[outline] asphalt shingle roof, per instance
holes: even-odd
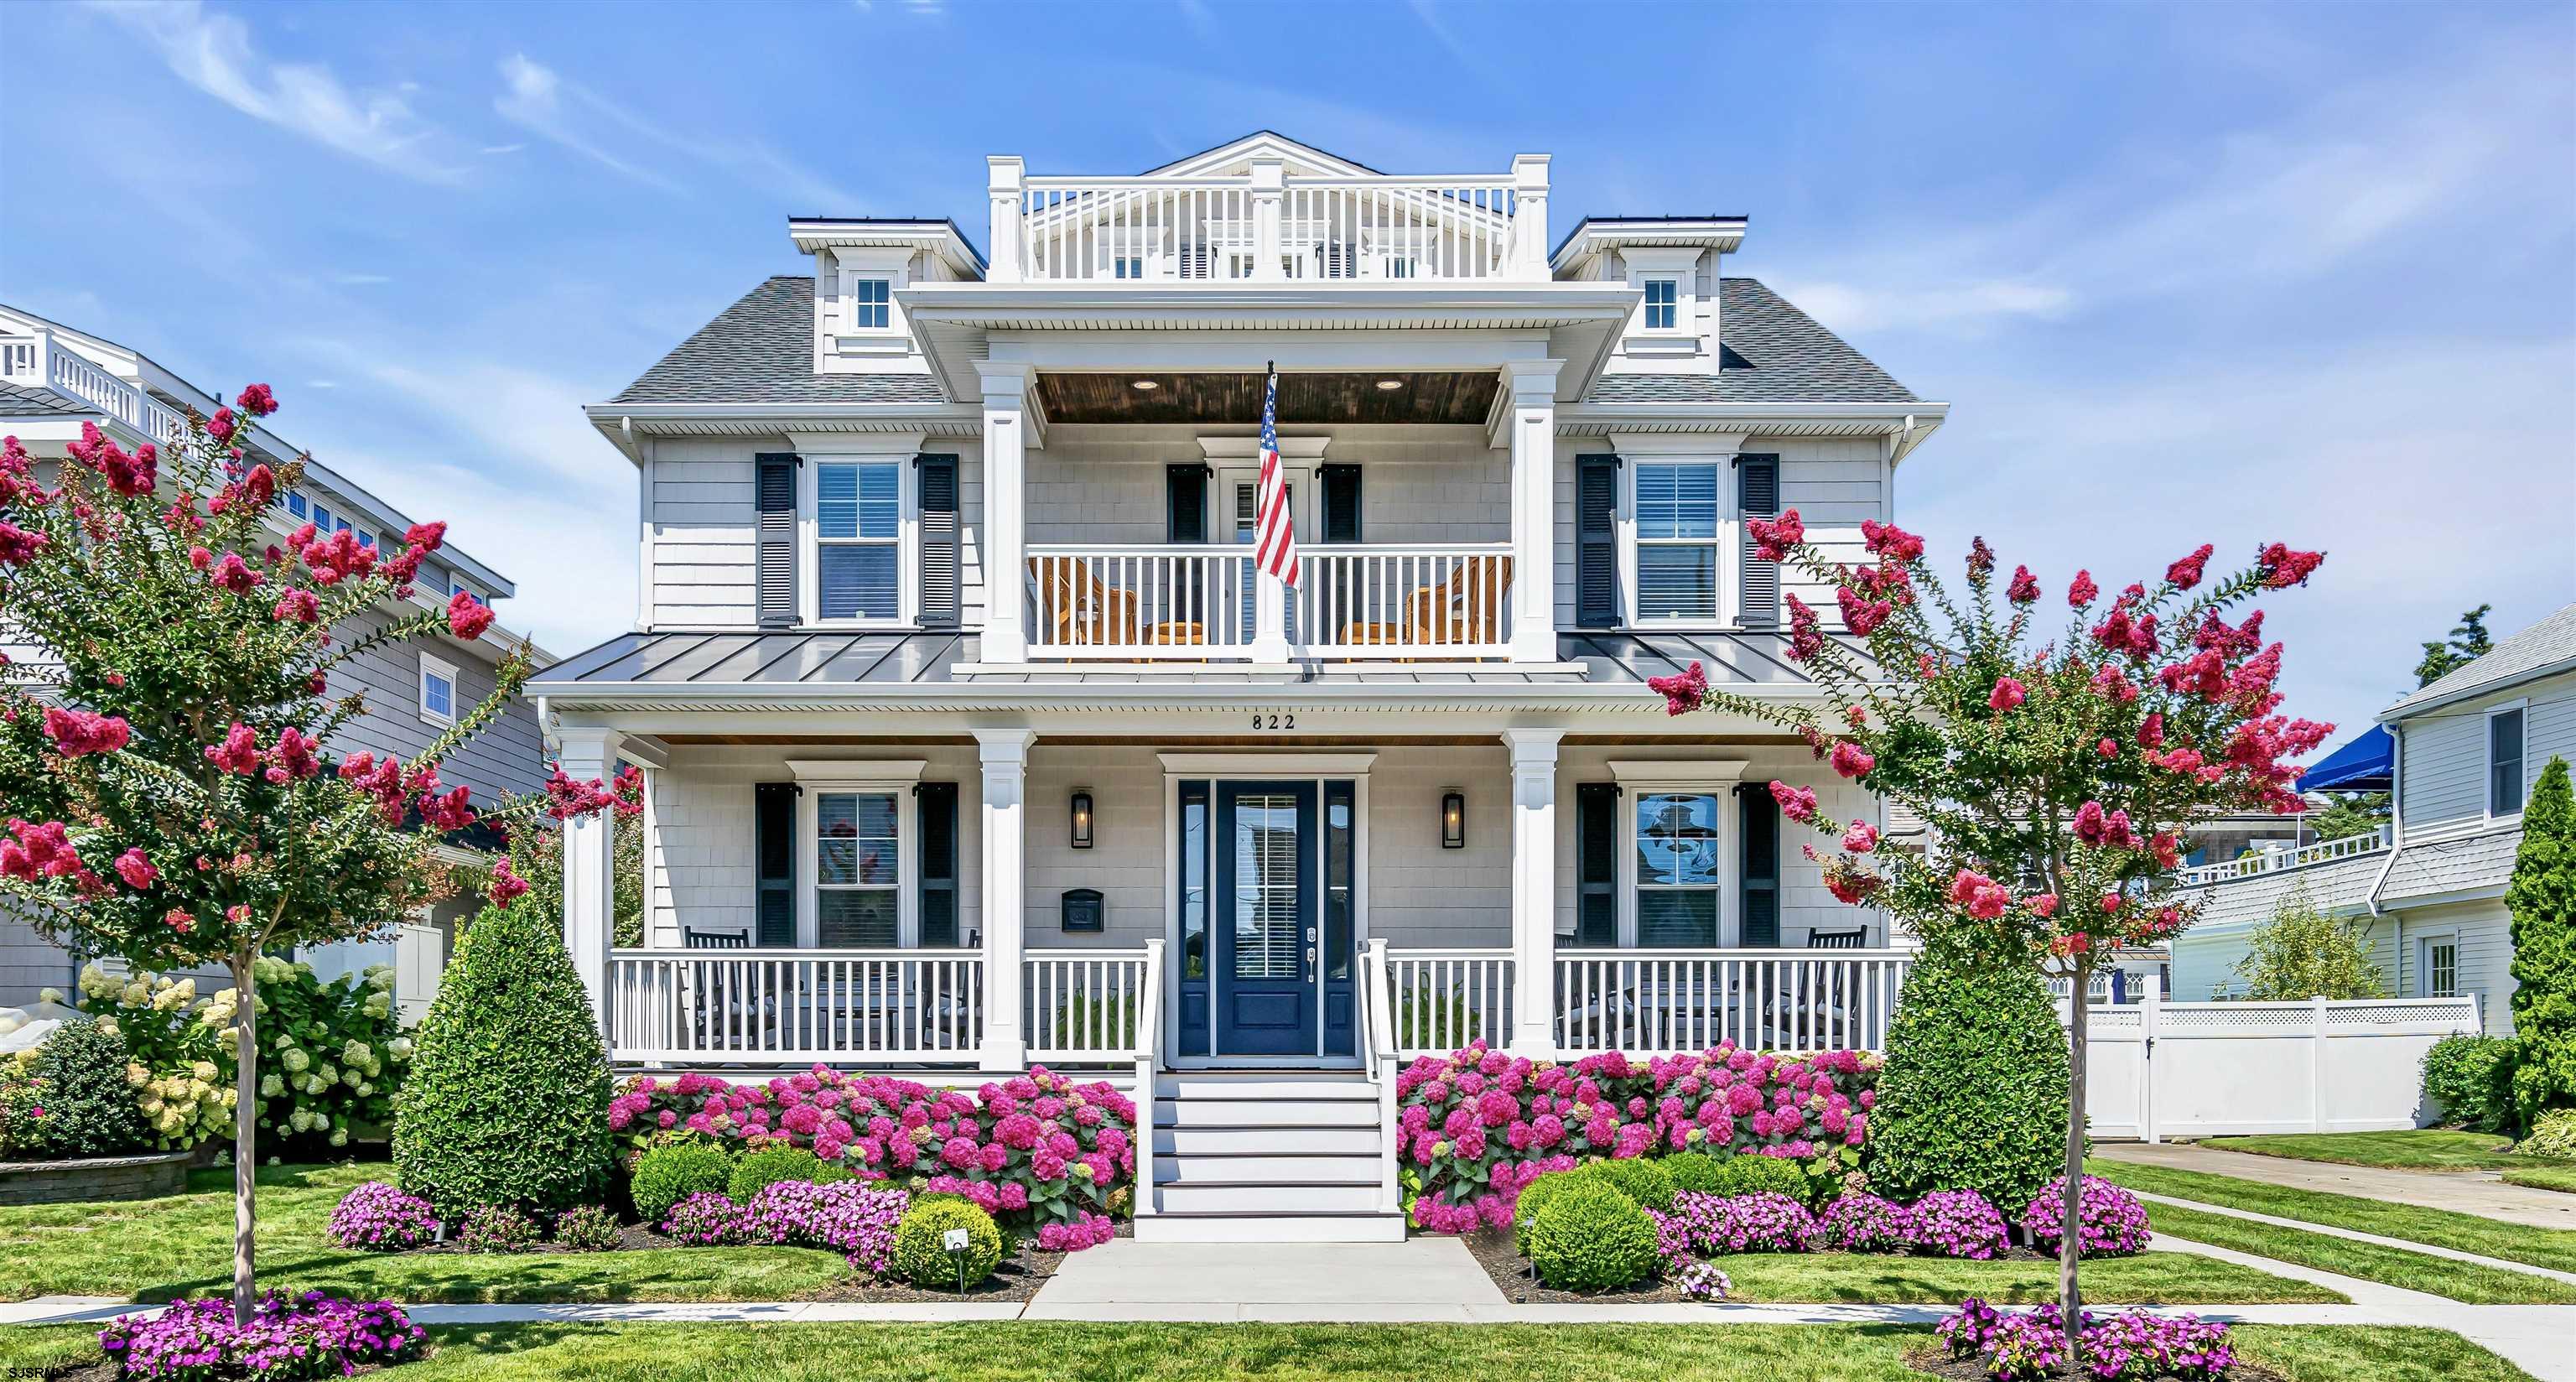
[[[1606,373],[1596,381],[1586,401],[1609,403],[1877,402],[1914,402],[1916,396],[1833,333],[1755,278],[1727,277],[1720,284],[1720,371],[1716,374]]]
[[[48,389],[0,382],[0,416],[19,417],[60,416],[77,416],[97,413],[96,409]]]
[[[2567,605],[2534,625],[2499,642],[2491,651],[2396,702],[2380,715],[2383,720],[2399,717],[2411,707],[2438,700],[2446,700],[2481,687],[2498,687],[2520,679],[2533,672],[2576,658],[2576,604]]]
[[[611,401],[619,403],[707,402],[938,403],[944,400],[935,381],[926,374],[816,374],[813,369],[815,279],[805,275],[781,275],[764,281],[661,359]]]
[[[781,275],[761,283],[660,360],[611,401],[618,403],[715,402],[738,403],[941,403],[938,384],[927,374],[814,374],[811,364],[816,283],[807,275]],[[1595,382],[1589,401],[1610,403],[1913,402],[1917,397],[1848,344],[1754,278],[1726,278],[1721,281],[1721,368],[1718,374],[1607,374]]]

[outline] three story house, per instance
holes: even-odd
[[[813,1062],[965,1072],[1090,1065],[1132,1070],[1153,1120],[1139,1234],[1187,1239],[1400,1236],[1391,1113],[1397,1062],[1477,1041],[1530,1054],[1877,1045],[1909,953],[1875,916],[1833,902],[1764,788],[1775,777],[1810,786],[1844,817],[1880,809],[1769,725],[1708,714],[1673,719],[1644,680],[1701,662],[1713,682],[1761,697],[1817,694],[1785,652],[1780,568],[1751,559],[1744,520],[1796,506],[1812,533],[1862,559],[1859,523],[1890,519],[1896,471],[1945,416],[1765,286],[1723,270],[1747,231],[1737,216],[1587,217],[1551,237],[1546,156],[1483,175],[1393,176],[1266,131],[1134,176],[1051,176],[988,159],[987,253],[949,219],[793,218],[787,230],[811,271],[764,280],[588,417],[640,476],[641,596],[635,630],[547,669],[529,688],[574,777],[639,763],[647,774],[645,944],[612,946],[605,824],[570,830],[566,932],[622,1065],[758,1076]],[[1263,385],[1271,368],[1302,577],[1291,590],[1251,561]]]

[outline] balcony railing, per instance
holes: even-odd
[[[1174,178],[1026,176],[1016,159],[994,160],[992,186],[993,282],[1163,281],[1546,282],[1546,160],[1527,155],[1508,173],[1447,176],[1287,176],[1276,164],[1244,175]]]
[[[54,341],[49,331],[22,336],[0,336],[0,381],[48,389],[88,405],[142,437],[168,446],[185,437],[188,430],[184,415],[84,357]]]
[[[1027,560],[1028,648],[1032,657],[1128,660],[1200,660],[1250,657],[1260,632],[1254,565],[1248,550],[1238,546],[1176,545],[1034,545]],[[1298,656],[1334,659],[1489,659],[1509,656],[1514,561],[1506,544],[1399,546],[1303,546],[1300,551],[1301,581],[1281,610],[1285,643]]]
[[[2383,826],[2376,831],[2334,839],[2293,849],[2260,851],[2247,857],[2184,868],[2175,874],[2176,885],[2183,887],[2196,887],[2214,883],[2256,877],[2302,867],[2372,854],[2387,848],[2391,842],[2389,828]]]

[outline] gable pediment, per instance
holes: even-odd
[[[1147,171],[1141,177],[1180,179],[1198,177],[1247,176],[1256,160],[1280,159],[1288,177],[1372,176],[1377,170],[1272,132],[1264,130]]]

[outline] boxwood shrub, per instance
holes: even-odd
[[[723,1190],[736,1204],[748,1205],[764,1189],[775,1183],[793,1181],[821,1183],[849,1178],[849,1171],[839,1166],[825,1163],[810,1149],[785,1145],[774,1145],[746,1153],[734,1163]]]
[[[1660,1157],[1660,1164],[1677,1192],[1730,1193],[1722,1188],[1726,1184],[1720,1158],[1701,1152],[1679,1152]]]
[[[1542,1283],[1554,1289],[1581,1291],[1615,1289],[1654,1275],[1659,1263],[1656,1228],[1646,1211],[1602,1178],[1584,1175],[1546,1201],[1533,1217],[1527,1237],[1527,1253]]]
[[[612,1085],[600,1029],[561,936],[561,922],[532,894],[480,914],[464,933],[419,1032],[413,1064],[399,1100],[393,1148],[403,1189],[428,1199],[444,1218],[457,1219],[479,1206],[505,1206],[545,1215],[604,1198],[615,1159],[607,1115]]]
[[[1872,1191],[1906,1201],[1939,1190],[1974,1190],[1996,1204],[2026,1204],[2051,1177],[2063,1172],[2069,1079],[2068,1045],[2051,996],[2036,973],[2023,967],[1985,965],[1942,951],[1927,951],[1906,982],[1890,1031],[1865,1153]]]
[[[968,1232],[968,1247],[964,1257],[964,1283],[969,1289],[989,1278],[999,1265],[1002,1253],[1001,1237],[993,1218],[979,1207],[963,1199],[942,1196],[917,1201],[907,1209],[897,1226],[892,1259],[893,1272],[927,1290],[956,1289],[959,1283],[958,1260],[944,1248],[947,1231],[962,1228]]]
[[[1658,1161],[1640,1158],[1607,1160],[1587,1165],[1581,1171],[1609,1185],[1643,1208],[1661,1212],[1669,1212],[1677,1185]]]
[[[1533,1179],[1520,1190],[1516,1203],[1513,1224],[1516,1247],[1525,1255],[1528,1251],[1528,1237],[1533,1216],[1558,1195],[1583,1178],[1584,1172],[1578,1168],[1546,1173]]]
[[[677,1204],[695,1194],[725,1194],[734,1170],[732,1157],[723,1146],[711,1141],[684,1140],[648,1149],[640,1155],[630,1179],[629,1196],[640,1222],[659,1229]]]
[[[1743,1154],[1717,1161],[1714,1175],[1717,1185],[1709,1192],[1726,1197],[1775,1192],[1809,1205],[1812,1199],[1811,1178],[1803,1166],[1789,1159]]]
[[[32,1070],[39,1094],[31,1103],[44,1109],[34,1147],[42,1156],[67,1159],[126,1155],[150,1148],[154,1134],[128,1078],[128,1046],[117,1030],[93,1020],[66,1021],[43,1041]]]

